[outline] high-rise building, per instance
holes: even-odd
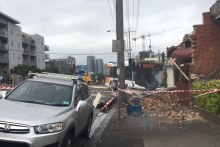
[[[16,66],[20,64],[24,64],[41,69],[45,69],[45,58],[50,56],[45,54],[45,51],[49,51],[49,47],[44,44],[44,37],[41,36],[36,34],[34,35],[29,35],[21,31],[21,27],[19,26],[20,22],[1,12],[0,13],[0,72],[5,72],[9,73],[10,69],[12,69]]]
[[[97,73],[102,73],[103,75],[104,71],[104,64],[103,59],[96,59],[96,73],[99,74]]]
[[[87,56],[87,68],[89,73],[95,73],[95,56]]]

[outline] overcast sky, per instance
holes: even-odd
[[[115,0],[0,0],[0,11],[19,21],[23,32],[30,34],[39,34],[45,37],[45,44],[49,45],[50,49],[49,53],[51,58],[63,58],[70,55],[76,58],[76,64],[86,64],[86,55],[73,55],[76,54],[96,54],[109,53],[102,55],[95,55],[97,58],[103,58],[105,63],[111,61],[116,61],[116,53],[112,53],[112,39],[116,38],[115,32],[108,33],[107,30],[115,31],[115,9],[114,5]],[[127,32],[129,22],[131,31],[136,31],[136,36],[144,34],[150,34],[159,33],[151,36],[152,48],[154,52],[160,52],[165,51],[167,46],[178,45],[182,40],[184,35],[193,31],[193,25],[202,23],[202,12],[208,12],[210,7],[217,1],[215,0],[140,0],[139,11],[138,15],[138,0],[124,0],[124,31]],[[132,55],[137,55],[142,49],[142,40],[138,38],[137,42],[131,41]],[[146,38],[146,51],[148,48],[150,39]],[[131,38],[135,37],[135,33],[131,33]],[[60,54],[50,54],[52,53],[62,53]],[[128,56],[125,52],[125,58]]]

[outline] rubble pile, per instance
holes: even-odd
[[[166,93],[162,94],[152,95],[150,97],[146,97],[142,98],[141,104],[144,109],[153,110],[171,110],[175,109],[175,107],[179,106],[179,99],[177,95],[175,94],[177,93]]]
[[[150,116],[161,117],[166,117],[181,121],[185,121],[198,120],[202,120],[202,118],[199,112],[195,112],[192,110],[166,110],[168,111],[160,112],[152,115]]]
[[[171,118],[180,121],[198,120],[202,120],[202,118],[199,113],[200,112],[194,112],[193,110],[189,110],[185,107],[180,105],[180,101],[176,93],[163,93],[165,94],[153,95],[149,96],[151,97],[146,97],[142,98],[141,104],[142,108],[149,110],[153,110],[157,112],[156,113],[151,115],[152,116],[164,118],[164,117],[169,118]]]

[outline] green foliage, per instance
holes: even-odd
[[[205,92],[198,92],[200,93],[193,94],[195,100],[195,104],[207,110],[216,114],[220,114],[220,96],[219,92],[216,92],[211,94],[201,95]],[[220,80],[211,80],[213,81],[208,81],[204,82],[200,81],[194,81],[193,84],[193,89],[196,90],[206,90],[219,89],[220,85]]]
[[[15,67],[14,68],[14,72],[19,75],[20,75],[24,78],[29,74],[27,73],[33,69],[30,67],[30,66],[22,64],[23,65],[19,65]]]
[[[98,73],[97,75],[97,79],[99,82],[103,82],[101,81],[105,80],[105,75],[101,73]]]
[[[19,65],[15,67],[14,66],[14,70],[15,74],[20,75],[25,79],[25,78],[28,74],[30,70],[32,73],[40,73],[43,71],[35,67],[32,67],[27,65],[21,64],[23,65]]]

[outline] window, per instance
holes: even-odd
[[[8,100],[21,101],[32,103],[37,103],[46,105],[57,106],[68,106],[71,104],[72,100],[72,86],[57,84],[53,84],[44,82],[34,81],[29,81],[25,82],[12,92],[7,98]]]
[[[82,100],[83,93],[81,87],[78,85],[77,84],[76,90],[74,102],[74,106],[76,107],[79,101]]]

